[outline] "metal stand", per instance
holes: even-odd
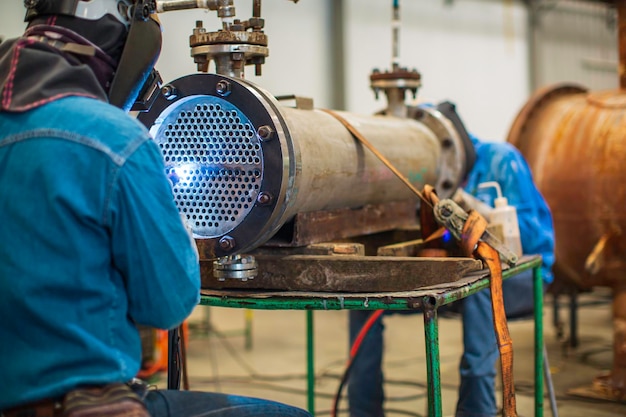
[[[180,389],[180,384],[182,371],[181,358],[180,351],[181,353],[181,344],[179,328],[176,328],[168,331],[168,364],[167,387],[169,389],[176,390]]]
[[[307,374],[308,410],[314,415],[314,386],[315,380],[314,369],[313,310],[380,310],[411,310],[422,309],[424,316],[428,390],[428,417],[442,417],[441,384],[439,354],[437,308],[463,298],[489,287],[488,272],[483,270],[451,283],[437,285],[412,291],[373,293],[327,293],[298,291],[280,292],[270,291],[202,290],[201,305],[240,308],[278,310],[307,310]],[[518,265],[503,272],[503,279],[507,279],[526,270],[533,269],[535,305],[535,417],[542,417],[544,405],[543,398],[544,381],[543,376],[543,286],[540,273],[541,257],[524,257]]]

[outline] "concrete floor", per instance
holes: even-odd
[[[252,315],[252,348],[247,350],[242,332],[245,322],[245,310],[199,307],[190,321],[192,329],[188,352],[189,377],[191,389],[223,392],[267,398],[306,408],[306,364],[305,311],[254,311]],[[626,416],[626,404],[575,397],[568,390],[590,384],[594,376],[611,367],[612,359],[612,326],[607,291],[601,289],[582,296],[579,312],[579,348],[573,349],[557,337],[552,321],[552,306],[545,307],[545,335],[560,417],[594,416],[599,417]],[[400,415],[411,416],[426,415],[426,377],[422,315],[386,317],[386,336],[385,372],[388,416]],[[329,415],[347,354],[347,313],[343,311],[319,311],[314,313],[315,326],[316,416]],[[514,343],[518,413],[521,417],[534,415],[533,370],[533,324],[531,320],[509,323]],[[457,370],[461,349],[461,329],[459,319],[440,319],[440,346],[443,408],[444,416],[453,415],[456,400],[458,379]],[[208,321],[216,331],[210,334],[197,327]],[[345,399],[340,405],[340,416],[347,416]],[[547,397],[544,415],[551,415]],[[562,318],[567,322],[567,312],[562,308]]]

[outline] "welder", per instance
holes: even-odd
[[[0,241],[0,413],[3,417],[26,416],[186,416],[310,416],[305,411],[270,401],[220,394],[171,390],[147,390],[142,385],[129,383],[140,369],[141,349],[137,323],[170,330],[181,323],[198,303],[200,284],[198,254],[174,203],[160,152],[143,126],[127,114],[127,109],[147,107],[160,79],[153,70],[161,45],[161,30],[154,0],[25,0],[27,30],[21,37],[0,43]]]

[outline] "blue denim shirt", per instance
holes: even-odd
[[[466,191],[492,207],[497,192],[492,188],[478,189],[478,184],[489,181],[495,181],[499,183],[503,196],[507,198],[510,205],[516,207],[520,231],[523,254],[540,254],[543,259],[542,274],[544,282],[549,283],[553,280],[551,269],[554,262],[554,232],[551,212],[547,204],[535,185],[529,168],[525,160],[518,150],[509,143],[501,143],[481,142],[477,138],[472,137],[476,152],[476,162],[468,177],[465,187]]]
[[[161,153],[144,127],[117,108],[95,99],[68,97],[22,113],[0,112],[0,324],[0,410],[34,400],[58,396],[79,385],[126,381],[135,376],[140,367],[141,345],[135,323],[162,328],[173,328],[184,320],[199,301],[199,266],[196,252],[179,216],[164,169]]]

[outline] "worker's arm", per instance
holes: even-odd
[[[197,253],[193,242],[186,230],[174,202],[170,185],[165,176],[164,166],[161,155],[156,144],[150,140],[145,142],[133,153],[119,170],[111,189],[111,200],[109,204],[111,229],[111,241],[114,266],[124,278],[128,296],[129,315],[135,322],[159,328],[172,328],[180,324],[190,313],[199,300],[200,279]]]
[[[530,169],[520,152],[510,144],[502,143],[503,151],[494,156],[492,168],[497,171],[499,180],[503,195],[507,197],[510,205],[516,206],[523,251],[526,254],[540,254],[543,258],[543,277],[546,282],[552,282],[552,276],[550,270],[554,262],[554,233],[551,213],[547,204],[534,183]]]

